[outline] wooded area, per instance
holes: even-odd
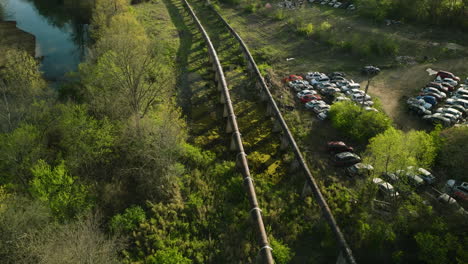
[[[37,61],[26,51],[11,49],[4,55],[6,64],[0,71],[0,256],[1,263],[148,263],[161,264],[218,263],[254,263],[258,252],[248,212],[246,195],[233,159],[227,159],[223,150],[206,150],[200,142],[211,135],[194,135],[177,102],[177,80],[181,74],[174,47],[155,33],[127,0],[96,0],[90,32],[95,42],[85,60],[58,91],[51,89],[43,78]],[[391,263],[466,264],[468,260],[468,237],[466,227],[466,216],[429,205],[418,194],[408,192],[385,208],[386,213],[376,210],[377,187],[368,178],[354,185],[328,180],[319,181],[321,188],[359,263]],[[382,112],[363,112],[359,106],[339,103],[333,106],[330,113],[332,126],[349,138],[366,146],[364,160],[374,165],[377,174],[413,166],[429,167],[440,166],[452,179],[463,180],[468,169],[465,152],[468,145],[468,127],[436,128],[433,132],[415,131],[404,132],[393,127],[391,119]],[[313,263],[328,263],[335,260],[336,245],[332,234],[313,199],[287,189],[277,190],[267,177],[256,179],[268,230],[276,263],[290,263],[297,248],[306,247],[322,254],[308,258]],[[443,14],[448,10],[454,14],[466,14],[467,1],[392,1],[358,0],[375,9],[364,9],[362,13],[379,19],[398,14],[410,20],[431,21],[436,24],[458,24],[467,28],[466,17],[455,15],[446,18]],[[263,158],[251,154],[252,165],[261,166]],[[316,244],[299,245],[304,236],[311,237]],[[408,183],[403,182],[401,187],[412,190]],[[383,13],[372,13],[376,8]]]

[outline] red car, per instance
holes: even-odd
[[[310,95],[306,95],[302,97],[300,98],[302,99],[300,99],[302,103],[305,103],[316,100],[322,100],[321,96],[319,95],[312,95],[308,94]]]
[[[285,83],[297,80],[303,80],[303,78],[301,76],[297,75],[290,75],[282,80],[284,81],[282,82],[286,82]]]
[[[460,82],[460,78],[454,75],[453,73],[445,71],[439,71],[436,76],[437,77],[441,77],[442,79],[446,78],[450,78],[458,82]]]
[[[354,150],[353,148],[349,146],[345,143],[341,141],[331,141],[327,143],[327,148],[329,152],[337,153],[344,152],[353,152]]]
[[[452,85],[446,82],[441,83],[442,86],[447,88],[449,92],[451,92],[455,91],[455,87]]]

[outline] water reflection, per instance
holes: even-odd
[[[75,70],[84,55],[87,39],[88,25],[91,14],[92,0],[0,0],[5,3],[4,7],[6,16],[6,20],[15,20],[19,28],[36,36],[36,56],[43,57],[42,64],[42,70],[46,78],[54,80],[59,79],[68,71]]]

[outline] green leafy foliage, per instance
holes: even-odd
[[[441,132],[442,142],[440,148],[440,152],[437,158],[438,164],[444,168],[450,176],[449,177],[457,180],[466,181],[468,180],[466,172],[468,171],[468,164],[466,155],[468,147],[468,127],[454,127]]]
[[[0,100],[0,131],[7,132],[14,130],[19,124],[23,120],[30,114],[32,105],[38,96],[44,95],[46,84],[40,73],[37,61],[26,52],[18,50],[8,50],[3,56],[5,56],[5,63],[4,67],[0,68],[0,92],[2,100]]]
[[[398,170],[403,170],[410,166],[429,168],[431,167],[435,159],[437,153],[437,149],[432,136],[423,131],[411,131],[406,133],[400,130],[393,128],[389,128],[389,129],[371,139],[365,153],[364,158],[365,162],[373,165],[375,170],[375,174],[378,175],[385,172],[394,172]]]
[[[135,206],[126,209],[123,214],[118,214],[113,217],[110,222],[110,228],[112,232],[117,233],[129,232],[135,229],[138,225],[146,220],[146,215],[144,210],[139,206]]]
[[[362,110],[361,107],[351,102],[340,102],[332,105],[329,115],[333,126],[343,134],[357,141],[363,142],[367,142],[369,139],[391,127],[392,123],[391,119],[381,112],[367,111]]]
[[[294,253],[290,251],[292,250],[286,245],[285,245],[278,240],[274,238],[270,238],[270,243],[272,247],[274,250],[272,251],[275,262],[276,263],[281,264],[285,264],[290,263],[294,255]]]
[[[28,183],[31,178],[30,168],[43,156],[46,151],[42,136],[38,128],[30,125],[23,124],[9,134],[0,134],[0,168],[2,172],[0,178],[0,184],[11,184],[20,185],[24,189],[28,189]]]
[[[76,177],[69,175],[66,167],[64,161],[60,161],[58,165],[53,168],[43,160],[39,160],[31,169],[34,178],[31,181],[31,191],[38,199],[47,203],[56,217],[60,220],[65,220],[73,217],[89,208],[91,205],[88,191],[89,187],[80,183]]]

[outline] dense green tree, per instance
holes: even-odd
[[[80,70],[85,87],[88,100],[96,113],[103,114],[116,118],[127,117],[131,114],[142,117],[146,115],[156,103],[160,103],[167,95],[169,85],[173,79],[170,75],[166,61],[157,49],[158,45],[150,40],[147,36],[144,29],[131,14],[124,13],[112,17],[109,25],[97,42],[93,57],[87,63],[80,66]]]
[[[394,128],[390,128],[383,133],[378,135],[371,139],[365,153],[364,158],[365,162],[373,165],[377,176],[384,172],[394,172],[398,170],[405,169],[409,166],[428,168],[432,165],[436,157],[437,149],[432,136],[422,131],[411,131],[406,133],[400,130]]]
[[[7,132],[14,130],[19,124],[30,112],[31,107],[38,97],[45,93],[46,84],[39,71],[38,63],[26,51],[16,50],[8,50],[4,56],[5,63],[4,67],[0,69],[0,91],[1,95],[0,104],[0,131]]]
[[[91,205],[89,198],[89,187],[80,183],[77,178],[70,175],[69,174],[63,160],[58,165],[53,168],[43,160],[39,160],[37,164],[33,166],[31,170],[34,178],[31,181],[31,191],[36,198],[47,203],[56,217],[60,220],[65,220],[73,217],[89,208]]]
[[[376,135],[388,129],[392,124],[391,119],[382,112],[365,111],[359,106],[351,102],[345,102],[347,101],[333,104],[330,110],[330,117],[333,126],[345,135],[350,137],[355,140],[362,142],[365,142]]]
[[[43,157],[46,152],[43,136],[41,132],[37,127],[30,125],[23,124],[10,133],[0,134],[0,184],[9,184],[20,185],[23,190],[27,190],[31,177],[30,169],[39,159]]]
[[[87,106],[83,105],[69,104],[64,105],[57,105],[51,110],[56,112],[57,117],[52,123],[49,128],[49,145],[55,146],[59,156],[62,156],[67,162],[67,166],[74,172],[79,173],[84,176],[87,174],[91,175],[95,172],[97,165],[104,165],[110,161],[114,146],[115,147],[117,134],[116,127],[106,118],[99,120],[95,119],[87,113]]]
[[[142,208],[138,206],[134,206],[126,209],[123,214],[118,214],[113,217],[110,222],[110,229],[115,233],[120,233],[129,232],[135,229],[142,223],[146,220],[145,212]]]

